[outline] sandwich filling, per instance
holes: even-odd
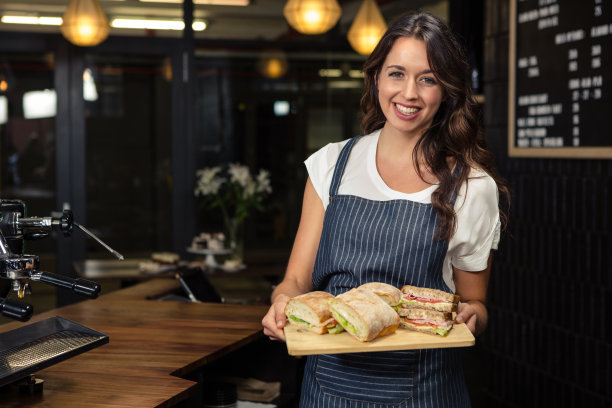
[[[305,320],[299,318],[294,315],[290,315],[289,317],[292,321],[303,324],[310,328],[311,327],[313,327],[313,325]]]
[[[437,299],[432,297],[422,296],[417,296],[413,294],[409,293],[403,295],[403,300],[408,303],[416,304],[421,303],[450,303],[443,300]]]
[[[404,327],[418,331],[441,335],[444,336],[451,330],[453,326],[452,313],[446,312],[441,312],[433,310],[429,310],[418,308],[406,308],[401,310],[400,309],[401,323]]]
[[[453,326],[452,321],[436,321],[429,319],[410,319],[406,317],[401,322],[411,325],[416,327],[415,328],[423,329],[438,335],[442,336],[446,336]]]
[[[336,310],[330,306],[330,310],[337,320],[341,326],[342,327],[346,329],[351,331],[351,332],[356,334],[357,332],[356,328],[343,316]]]
[[[453,325],[452,321],[448,320],[442,321],[438,321],[430,319],[424,319],[426,318],[421,319],[413,318],[413,319],[406,317],[404,321],[415,325],[422,326],[427,326],[435,328],[446,329],[446,330],[450,329]]]
[[[298,317],[292,314],[288,316],[294,322],[302,324],[308,328],[317,327],[325,327],[329,333],[334,334],[342,332],[343,330],[342,326],[333,317],[323,322],[318,324],[314,324]]]
[[[458,304],[458,296],[449,294],[441,291],[427,290],[420,291],[413,289],[408,289],[405,285],[400,304],[405,308],[419,308],[449,312],[453,312],[457,310]]]

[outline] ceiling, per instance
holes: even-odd
[[[254,40],[273,41],[297,35],[288,25],[283,15],[283,8],[287,0],[251,0],[247,7],[231,6],[194,5],[194,20],[204,19],[208,25],[207,30],[194,33],[196,39],[202,38],[221,40]],[[183,7],[181,3],[154,3],[137,0],[98,0],[109,21],[114,17],[157,19],[182,19]],[[10,14],[61,17],[70,0],[0,0],[0,15]],[[448,0],[376,0],[387,23],[407,11],[418,8],[433,12],[445,20],[448,14]],[[347,32],[363,0],[337,0],[342,8],[342,16],[339,22],[340,32]],[[112,28],[110,35],[124,35],[171,37],[181,35],[181,31],[149,31]],[[59,32],[59,27],[9,24],[0,23],[0,31]]]

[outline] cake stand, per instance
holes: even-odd
[[[220,267],[220,264],[216,262],[215,255],[226,255],[232,252],[228,249],[214,249],[196,248],[188,247],[186,251],[193,254],[206,255],[205,261],[205,265],[211,268],[216,268]]]

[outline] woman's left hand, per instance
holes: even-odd
[[[464,322],[468,328],[472,333],[472,334],[476,334],[476,330],[478,321],[478,316],[476,308],[469,303],[465,302],[459,302],[457,314],[455,318],[455,322],[459,324]]]
[[[454,278],[456,289],[456,294],[460,296],[461,301],[458,306],[457,314],[455,320],[458,323],[465,323],[471,332],[476,336],[481,334],[486,328],[488,321],[488,313],[486,307],[486,295],[491,266],[492,257],[490,254],[486,269],[476,272],[469,272],[453,267]]]

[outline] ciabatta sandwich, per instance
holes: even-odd
[[[328,302],[334,298],[332,294],[322,291],[314,291],[291,298],[287,303],[285,309],[285,313],[289,323],[316,333],[321,334],[328,332],[335,333],[342,331],[342,326],[338,325],[331,313]]]
[[[419,308],[402,308],[398,311],[401,318],[400,323],[401,327],[420,332],[431,334],[436,334],[442,336],[446,336],[453,326],[452,313],[448,312],[440,312],[438,311]]]
[[[333,316],[344,328],[348,333],[363,342],[372,340],[378,337],[395,332],[399,326],[399,317],[397,312],[378,296],[369,290],[361,288],[354,288],[337,296],[329,302],[331,312]]]
[[[394,308],[398,307],[402,299],[402,293],[399,289],[392,285],[386,283],[380,282],[369,282],[358,287],[358,288],[372,291],[372,292],[378,296],[383,300],[390,306]]]
[[[460,296],[440,290],[413,286],[409,285],[404,285],[401,290],[403,295],[402,306],[403,308],[412,307],[435,310],[442,312],[456,312]]]

